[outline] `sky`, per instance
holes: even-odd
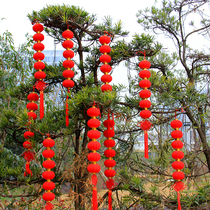
[[[25,34],[28,33],[31,35],[35,34],[32,29],[32,26],[27,16],[27,14],[32,12],[33,10],[38,11],[47,5],[56,5],[61,4],[73,5],[81,7],[85,10],[91,14],[96,14],[98,18],[98,22],[103,20],[104,16],[109,16],[113,17],[114,23],[120,20],[123,22],[124,30],[131,31],[131,35],[136,32],[141,33],[139,24],[137,22],[136,14],[139,10],[153,5],[154,0],[149,0],[145,1],[141,0],[132,0],[128,1],[110,0],[101,1],[97,0],[79,0],[75,1],[67,0],[38,0],[34,1],[30,0],[4,0],[1,4],[0,11],[0,34],[7,30],[13,34],[14,41],[16,46],[18,46],[25,41]],[[46,50],[53,50],[53,41],[51,37],[45,37],[44,43]],[[1,19],[4,18],[4,20]]]

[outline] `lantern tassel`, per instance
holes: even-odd
[[[68,100],[69,96],[67,94],[66,103],[66,127],[70,126],[69,125],[69,114],[68,111],[69,113],[68,104]],[[68,89],[68,94],[70,91],[68,87]]]
[[[113,190],[109,189],[108,194],[108,210],[112,210],[112,191]]]
[[[40,91],[40,118],[41,120],[44,116],[44,95],[43,91]]]
[[[50,210],[54,208],[52,207],[54,207],[52,203],[48,202],[47,204],[46,202],[45,209],[46,210]]]
[[[32,174],[33,176],[31,169],[30,171],[29,162],[27,162],[25,167],[26,169],[26,171],[24,173],[24,177],[28,175],[31,175],[32,178]]]
[[[98,210],[98,206],[97,195],[97,188],[95,187],[93,187],[92,201],[93,206],[93,210]]]
[[[146,129],[144,132],[144,144],[145,146],[144,157],[148,159],[149,158],[148,149],[148,133]]]
[[[178,210],[181,210],[180,195],[180,192],[178,190],[177,192],[177,196],[178,206]]]

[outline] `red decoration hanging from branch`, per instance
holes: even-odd
[[[35,88],[40,92],[40,118],[41,120],[44,116],[44,90],[47,86],[47,84],[43,81],[46,77],[46,73],[42,71],[45,67],[45,64],[40,60],[43,60],[45,57],[43,53],[41,51],[45,50],[44,49],[44,44],[43,44],[40,42],[44,40],[44,35],[40,33],[44,30],[43,24],[42,26],[40,23],[36,22],[34,26],[33,24],[33,29],[36,33],[33,37],[34,41],[36,42],[33,47],[34,50],[37,51],[34,55],[33,58],[37,61],[34,63],[34,67],[37,71],[34,75],[35,79],[37,80],[35,84]]]
[[[106,130],[105,130],[103,134],[107,138],[104,142],[104,146],[108,148],[109,149],[105,150],[104,155],[109,159],[105,160],[104,164],[108,169],[104,171],[105,176],[109,179],[106,182],[106,186],[109,191],[108,192],[108,210],[112,210],[112,190],[115,186],[115,182],[114,182],[113,178],[116,174],[115,170],[113,169],[112,169],[116,164],[115,160],[113,160],[114,155],[115,157],[116,152],[111,148],[115,146],[115,141],[111,138],[115,135],[114,128],[114,119],[110,119],[110,114],[108,109],[108,119],[104,121],[103,125],[108,129]]]
[[[100,61],[105,64],[103,64],[100,69],[104,74],[101,78],[101,81],[106,84],[101,86],[101,88],[102,92],[107,91],[112,91],[112,86],[109,84],[112,80],[112,76],[108,74],[111,70],[112,69],[110,65],[108,64],[111,60],[111,56],[107,54],[111,52],[111,48],[107,45],[109,44],[111,40],[110,37],[105,34],[99,38],[99,41],[102,45],[99,50],[100,50],[101,54],[102,53],[104,54],[100,56]]]
[[[62,33],[63,38],[67,39],[62,43],[62,46],[66,49],[63,53],[63,57],[67,59],[64,61],[63,62],[63,67],[67,69],[63,71],[63,77],[67,78],[62,82],[63,87],[67,88],[68,94],[70,91],[70,87],[71,89],[74,85],[74,81],[71,80],[71,79],[74,75],[74,71],[70,69],[74,67],[74,62],[71,60],[74,56],[74,52],[71,50],[69,49],[73,48],[74,44],[73,43],[70,39],[72,39],[74,35],[73,36],[73,32],[68,29]],[[66,125],[68,128],[69,124],[69,120],[68,105],[68,100],[69,96],[67,94],[66,103]]]
[[[30,131],[30,129],[24,133],[24,138],[27,140],[23,143],[23,147],[28,151],[25,151],[23,154],[23,156],[26,161],[26,165],[25,167],[26,169],[24,173],[24,176],[30,175],[31,176],[33,175],[31,170],[30,169],[30,163],[34,158],[35,154],[36,153],[30,150],[33,149],[33,144],[32,146],[31,138],[33,138],[34,134],[34,133]],[[28,126],[30,126],[31,122],[31,120],[35,120],[37,117],[36,113],[33,111],[36,111],[38,108],[37,103],[36,105],[35,101],[38,101],[39,97],[35,92],[33,92],[29,94],[27,98],[30,102],[26,105],[26,109],[27,108],[29,112],[28,113]]]
[[[43,195],[43,199],[47,202],[45,206],[45,210],[50,210],[53,208],[53,204],[50,202],[55,199],[55,194],[51,192],[55,187],[55,186],[54,182],[50,181],[55,177],[55,175],[53,171],[50,170],[55,167],[55,162],[50,158],[54,157],[54,151],[51,149],[55,144],[54,140],[49,137],[49,133],[48,135],[48,138],[43,141],[43,146],[46,147],[46,151],[45,149],[42,154],[47,160],[46,159],[43,163],[43,167],[47,169],[47,171],[44,171],[42,175],[43,178],[47,180],[48,181],[44,182],[43,187],[46,191]]]
[[[148,130],[151,128],[152,124],[148,119],[149,118],[150,118],[152,114],[150,110],[147,109],[150,108],[151,104],[151,102],[147,99],[151,96],[151,92],[147,89],[151,86],[151,82],[148,79],[151,75],[150,71],[148,69],[151,65],[149,61],[147,61],[144,57],[144,60],[139,63],[139,67],[142,69],[139,73],[140,78],[142,79],[139,83],[139,85],[143,90],[140,91],[139,95],[143,100],[140,101],[139,106],[143,109],[140,113],[140,115],[144,120],[141,121],[138,125],[143,131],[144,129],[144,145],[145,147],[144,152],[144,156],[145,158],[149,158],[148,147]],[[145,55],[144,56],[145,58]]]
[[[172,175],[174,180],[176,180],[175,184],[173,186],[174,190],[177,192],[178,210],[181,210],[180,197],[180,191],[182,191],[185,187],[184,183],[181,181],[183,180],[185,176],[183,172],[181,171],[184,167],[184,163],[180,160],[184,158],[184,153],[179,149],[182,149],[183,145],[183,143],[180,139],[182,138],[183,134],[179,129],[182,127],[182,122],[180,121],[175,117],[175,121],[174,119],[171,123],[171,127],[174,129],[175,129],[171,134],[172,138],[176,139],[172,142],[172,146],[175,150],[177,150],[172,153],[172,156],[176,161],[172,163],[172,167],[176,170]]]
[[[87,159],[93,163],[89,164],[87,168],[88,172],[93,174],[91,178],[91,182],[93,186],[92,203],[93,210],[98,210],[97,192],[97,188],[96,187],[98,179],[96,175],[101,169],[100,165],[96,163],[96,162],[100,160],[100,154],[96,152],[99,148],[100,150],[100,143],[96,140],[101,136],[100,131],[99,131],[96,129],[100,126],[100,122],[96,117],[100,115],[100,109],[94,106],[96,105],[94,101],[93,107],[88,109],[87,111],[87,115],[92,118],[87,122],[88,126],[92,129],[89,131],[88,131],[87,135],[92,141],[88,143],[88,149],[92,151],[88,156]]]

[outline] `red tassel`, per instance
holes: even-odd
[[[69,96],[67,94],[66,103],[66,127],[70,126],[69,125],[69,114],[68,111],[69,113],[68,104],[68,100]],[[68,87],[68,93],[70,93],[70,89]]]
[[[179,191],[177,191],[177,192],[177,196],[178,206],[178,210],[181,210],[180,195]]]
[[[144,157],[148,159],[149,158],[148,149],[148,134],[146,129],[144,132],[144,140],[145,150]]]
[[[97,188],[95,187],[93,187],[92,201],[93,206],[93,210],[98,210],[98,206],[97,195]]]
[[[41,120],[44,116],[44,95],[43,91],[40,91],[40,118]]]
[[[25,165],[26,171],[24,173],[24,177],[28,175],[31,175],[31,178],[33,174],[32,173],[32,172],[29,167],[29,163],[26,163],[26,167]]]
[[[108,193],[108,210],[112,210],[112,190],[109,190]]]
[[[54,205],[52,203],[48,202],[47,204],[46,202],[45,209],[45,210],[49,210],[53,209]]]

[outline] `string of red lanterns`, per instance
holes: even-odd
[[[34,26],[33,24],[33,30],[37,33],[33,36],[33,40],[37,42],[33,45],[33,49],[38,52],[34,53],[33,58],[37,61],[34,63],[34,67],[37,71],[34,75],[35,79],[37,80],[35,84],[35,88],[40,92],[40,118],[41,120],[44,116],[44,90],[47,86],[47,84],[43,81],[46,77],[46,73],[42,71],[45,67],[45,63],[41,61],[45,58],[45,56],[41,51],[45,50],[44,49],[44,44],[43,44],[40,42],[44,40],[44,35],[41,33],[44,29],[43,25],[39,24],[41,23],[36,22]]]
[[[108,179],[106,182],[106,186],[109,191],[108,192],[108,210],[112,210],[112,190],[115,185],[113,178],[116,174],[116,172],[113,168],[116,164],[115,160],[113,160],[113,158],[116,154],[115,150],[111,148],[115,146],[115,141],[111,138],[115,135],[114,128],[114,119],[110,120],[110,110],[108,110],[108,119],[104,121],[103,125],[108,129],[103,132],[103,133],[106,138],[107,138],[104,142],[104,146],[109,148],[105,150],[104,154],[108,159],[104,161],[104,165],[109,169],[106,169],[104,173],[105,175]],[[112,69],[110,65],[108,64],[111,60],[111,56],[107,54],[111,52],[111,47],[107,45],[111,42],[110,37],[106,35],[107,31],[104,35],[99,38],[99,41],[102,45],[99,50],[104,54],[100,56],[100,61],[105,64],[103,64],[100,68],[101,72],[105,74],[101,77],[101,81],[106,84],[101,86],[101,88],[102,92],[111,91],[112,91],[112,86],[108,83],[112,81],[112,76],[110,75],[109,74]]]
[[[63,62],[63,67],[67,69],[63,71],[63,77],[66,78],[62,83],[63,87],[67,88],[68,94],[70,91],[70,87],[71,89],[74,85],[74,83],[71,79],[74,75],[74,71],[70,69],[74,67],[74,62],[71,60],[74,56],[74,52],[71,50],[69,49],[73,48],[74,44],[73,43],[70,39],[72,39],[74,35],[73,36],[73,32],[68,29],[62,33],[63,38],[67,39],[62,43],[62,46],[66,49],[63,53],[63,57],[67,59],[64,61]],[[66,125],[68,128],[69,124],[69,120],[68,107],[68,100],[69,96],[67,94],[66,103]]]
[[[88,146],[88,149],[92,151],[92,152],[88,154],[88,160],[92,162],[92,163],[88,165],[87,169],[89,173],[92,173],[91,182],[93,186],[92,203],[93,210],[98,210],[97,191],[97,187],[96,187],[98,179],[96,175],[101,169],[100,165],[96,163],[99,161],[101,157],[99,153],[97,153],[97,150],[100,149],[100,144],[97,140],[101,135],[100,131],[99,131],[96,129],[100,126],[100,122],[96,117],[100,115],[100,109],[94,106],[96,105],[94,101],[94,103],[93,106],[87,110],[87,115],[92,118],[89,121],[88,119],[87,125],[92,129],[88,131],[87,135],[92,141],[88,143],[87,148]]]
[[[115,125],[114,119],[110,119],[110,115],[108,111],[108,119],[104,121],[103,125],[108,129],[103,132],[103,135],[107,138],[104,142],[104,146],[108,148],[108,149],[105,150],[104,154],[108,159],[104,161],[104,165],[109,169],[106,169],[104,173],[105,175],[108,179],[106,182],[106,186],[109,191],[108,192],[108,210],[112,210],[112,190],[115,185],[113,178],[116,174],[116,170],[112,169],[116,164],[115,160],[113,160],[113,158],[116,154],[115,150],[111,149],[115,146],[115,141],[111,138],[115,135],[114,128],[114,123]]]
[[[150,78],[151,74],[149,70],[147,69],[149,69],[151,65],[149,61],[147,61],[144,57],[144,60],[139,63],[139,67],[142,69],[139,73],[140,78],[142,79],[139,83],[139,85],[143,90],[140,91],[139,95],[143,100],[140,101],[139,106],[143,109],[140,113],[140,115],[144,120],[141,121],[138,125],[143,131],[144,129],[144,145],[145,147],[144,152],[144,156],[145,158],[149,158],[148,147],[148,131],[151,127],[152,123],[147,119],[150,118],[152,114],[150,110],[147,109],[150,108],[151,104],[151,102],[147,99],[151,96],[151,92],[147,89],[151,86],[151,82],[148,79]]]
[[[171,134],[172,138],[175,139],[172,143],[171,145],[175,150],[172,154],[173,159],[177,160],[176,161],[172,163],[172,168],[176,170],[172,175],[174,180],[176,180],[175,184],[173,186],[174,189],[177,193],[178,206],[178,210],[181,210],[180,197],[180,191],[182,191],[185,187],[184,183],[181,181],[183,180],[185,176],[183,172],[181,171],[184,167],[184,163],[180,160],[184,158],[184,153],[181,151],[179,150],[183,148],[183,142],[179,139],[181,139],[183,135],[182,131],[178,130],[182,127],[182,122],[175,117],[175,120],[172,121],[170,125],[174,130]]]
[[[55,162],[50,158],[53,158],[55,153],[54,152],[51,148],[55,145],[55,141],[49,137],[49,134],[47,134],[48,138],[43,141],[43,146],[47,148],[42,152],[42,154],[47,160],[46,159],[43,163],[43,167],[47,169],[47,170],[42,173],[42,177],[47,181],[45,183],[44,181],[43,188],[47,191],[42,195],[43,199],[47,202],[45,206],[45,210],[50,210],[53,208],[53,204],[50,202],[53,201],[55,198],[55,194],[51,192],[55,187],[55,183],[51,181],[55,176],[55,174],[51,169],[55,167]]]
[[[30,163],[33,159],[34,161],[35,153],[36,152],[31,151],[33,148],[32,141],[31,143],[31,138],[33,138],[34,134],[34,133],[30,131],[30,129],[24,133],[24,138],[27,140],[23,143],[23,147],[28,151],[25,151],[23,154],[24,159],[27,161],[26,164],[25,169],[24,176],[30,175],[31,176],[33,175],[31,170],[30,169]],[[26,105],[26,107],[28,111],[28,126],[30,126],[31,122],[31,120],[35,120],[37,117],[36,113],[33,111],[36,111],[38,108],[37,103],[36,105],[35,101],[38,101],[39,97],[34,91],[28,95],[27,98],[30,102]]]
[[[102,45],[99,50],[100,50],[101,54],[102,53],[104,54],[100,56],[100,62],[104,63],[100,68],[101,72],[105,73],[104,74],[101,78],[101,81],[106,84],[101,86],[101,88],[102,92],[107,91],[112,91],[112,86],[109,84],[112,80],[112,76],[108,74],[112,69],[110,65],[108,64],[111,60],[111,56],[107,54],[111,52],[111,48],[107,45],[109,44],[111,40],[110,37],[105,34],[99,38],[99,41]]]

